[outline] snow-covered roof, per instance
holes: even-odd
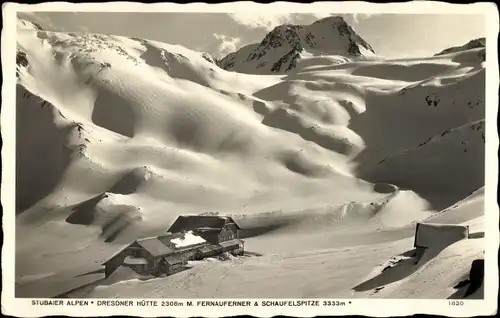
[[[444,246],[449,245],[457,241],[468,238],[468,226],[466,225],[443,224],[423,223],[418,223],[416,228],[414,246],[417,247],[423,247],[427,248],[435,246]]]
[[[206,240],[199,236],[194,234],[192,231],[189,231],[185,233],[183,237],[180,237],[172,239],[171,242],[177,247],[175,248],[180,248],[188,246],[195,245],[203,243],[206,243]]]
[[[138,245],[154,257],[169,255],[189,247],[207,243],[203,238],[190,231],[183,233],[169,233],[169,234],[156,237],[150,237],[139,239],[122,248],[107,259],[103,264],[108,262],[122,252],[123,250],[133,248],[134,245]]]

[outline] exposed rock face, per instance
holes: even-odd
[[[16,55],[16,66],[17,64],[16,76],[19,77],[19,68],[26,67],[28,67],[29,63],[25,52],[24,52],[18,47],[17,46]]]
[[[16,64],[19,66],[25,67],[28,66],[28,61],[25,53],[18,48],[17,50],[16,57]]]
[[[270,52],[273,49],[281,48],[292,47],[292,50],[302,51],[303,48],[301,43],[301,39],[299,33],[305,27],[294,25],[282,25],[277,27],[272,31],[266,35],[266,36],[253,53],[248,56],[247,61],[252,61],[256,59],[260,59]]]
[[[371,55],[375,53],[372,47],[349,26],[342,17],[329,17],[317,21],[309,25],[298,25],[286,24],[278,26],[268,33],[260,43],[248,45],[235,52],[229,54],[217,62],[220,67],[227,70],[248,73],[285,73],[295,68],[298,62],[304,54],[313,55],[332,54],[355,58],[361,58],[366,55]]]
[[[211,63],[216,64],[215,60],[213,58],[210,54],[206,53],[202,53],[202,57],[206,60]]]
[[[35,26],[35,30],[36,29],[39,31],[45,31],[43,27],[39,24],[34,22],[30,22]]]

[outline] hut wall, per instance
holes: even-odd
[[[149,261],[147,262],[151,265],[147,266],[147,270],[151,270],[154,260],[154,259],[150,253],[139,246],[133,244],[127,247],[117,254],[111,259],[107,261],[104,265],[105,265],[105,276],[108,277],[120,266],[124,265],[124,261],[127,256],[131,256],[140,258],[144,258]]]
[[[190,260],[194,260],[196,257],[197,251],[196,249],[193,249],[185,251],[180,254],[180,258],[186,261]]]
[[[185,264],[183,263],[177,263],[175,264],[174,264],[167,266],[167,269],[166,273],[167,275],[171,275],[179,272],[183,270]]]
[[[162,273],[164,273],[167,275],[171,275],[178,272],[183,270],[187,264],[187,261],[184,255],[178,254],[176,255],[170,255],[162,259],[161,263],[161,267]]]
[[[244,244],[241,240],[238,245],[232,252],[233,255],[243,255],[244,251]]]
[[[237,240],[237,241],[232,242],[231,245],[223,246],[222,252],[229,252],[234,255],[240,255],[242,254],[244,250],[242,241]]]
[[[207,246],[199,250],[199,251],[197,254],[197,258],[200,259],[211,257],[221,254],[223,252],[223,248],[221,246],[215,245],[209,245],[211,246]]]
[[[239,237],[239,231],[237,226],[235,223],[231,222],[232,223],[227,223],[224,227],[225,230],[229,232],[231,232],[231,238],[229,239],[238,239]]]
[[[164,261],[163,258],[156,258],[151,261],[150,261],[145,270],[149,274],[156,276],[160,276],[162,273],[166,273],[166,269],[167,265]]]
[[[141,275],[146,275],[150,274],[150,270],[151,268],[150,264],[127,264],[129,265],[124,265],[132,269],[137,273]]]
[[[200,231],[198,234],[209,243],[214,244],[218,243],[220,241],[219,236],[220,236],[219,233],[218,233],[214,231]]]
[[[130,248],[132,252],[131,251],[131,256],[133,256],[139,258],[144,258],[151,262],[153,261],[153,259],[151,255],[148,251],[141,247],[142,248],[134,248],[136,247],[132,248],[134,249]]]
[[[151,269],[151,273],[156,276],[161,276],[162,274],[166,274],[168,275],[170,264],[166,262],[164,257],[163,257],[156,259],[154,262],[153,268]]]
[[[228,224],[221,230],[218,236],[218,242],[222,242],[231,240],[236,238],[236,234],[237,230],[235,226],[231,224]]]

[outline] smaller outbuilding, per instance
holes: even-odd
[[[436,247],[442,247],[450,245],[460,240],[468,238],[469,232],[469,227],[465,225],[435,224],[431,223],[418,223],[416,227],[414,245],[414,247],[422,249]]]

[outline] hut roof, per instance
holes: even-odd
[[[468,225],[443,224],[429,223],[417,223],[415,231],[414,247],[431,247],[439,245],[449,245],[459,240],[468,238],[469,229]]]
[[[151,237],[153,238],[147,238],[141,239],[136,241],[139,245],[145,249],[152,255],[156,257],[156,256],[160,256],[170,254],[174,252],[174,249],[173,249],[165,244],[156,237]]]
[[[181,249],[186,247],[193,246],[206,243],[206,240],[200,236],[195,234],[191,231],[189,231],[185,233],[181,233],[180,237],[171,238],[170,241],[173,245],[174,244],[176,249]]]
[[[187,233],[171,233],[156,237],[151,237],[139,239],[130,243],[116,252],[106,260],[103,264],[107,263],[114,258],[124,250],[136,246],[138,248],[142,248],[150,253],[154,257],[164,256],[196,246],[206,244],[206,241],[195,233],[189,232]]]
[[[136,242],[134,240],[134,242],[127,244],[129,245],[124,246],[118,250],[106,259],[102,264],[103,265],[104,265],[115,258],[115,257],[119,254],[124,250],[128,248]]]
[[[231,217],[217,216],[193,215],[188,216],[179,216],[175,222],[171,226],[168,231],[172,233],[180,232],[190,230],[198,230],[196,229],[205,230],[210,229],[210,231],[219,231],[223,228],[226,223],[234,223],[239,230],[240,228],[236,223]]]

